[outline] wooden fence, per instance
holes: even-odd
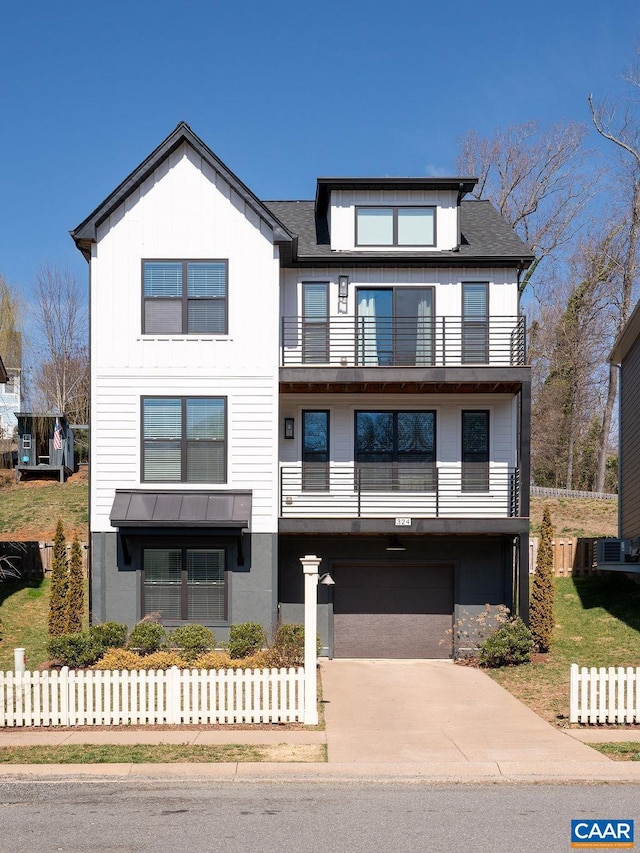
[[[175,667],[165,671],[110,671],[70,670],[65,667],[58,671],[0,673],[0,726],[66,726],[89,725],[279,723],[302,722],[304,715],[304,668],[249,670],[181,670]]]
[[[53,542],[46,542],[28,541],[24,542],[8,541],[0,541],[0,557],[7,557],[19,573],[19,577],[26,579],[42,577],[51,572],[53,559]],[[88,551],[88,543],[81,543],[81,547],[84,573],[87,577]],[[71,549],[71,543],[67,543],[67,558],[70,559]]]
[[[570,674],[570,723],[609,724],[627,724],[640,723],[640,667],[580,668],[576,664],[572,664]]]
[[[578,490],[570,490],[536,486],[532,485],[530,488],[530,496],[536,497],[573,498],[586,498],[596,500],[618,500],[618,494],[612,493],[594,492]]]
[[[595,538],[553,538],[552,544],[554,563],[554,573],[555,577],[596,575],[600,573],[595,565]],[[529,541],[529,574],[532,575],[535,571],[539,541],[539,537],[531,537]]]

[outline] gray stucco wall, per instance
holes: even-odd
[[[638,426],[640,422],[640,339],[636,339],[622,361],[620,389],[620,532],[621,538],[632,538],[640,536],[640,430]]]
[[[485,609],[486,604],[495,605],[503,604],[513,611],[518,608],[514,599],[512,536],[427,536],[416,537],[401,536],[406,551],[397,553],[386,551],[387,537],[281,537],[279,548],[280,579],[279,583],[280,619],[284,622],[303,622],[304,613],[303,594],[303,580],[300,557],[306,554],[315,554],[323,559],[318,570],[322,573],[331,570],[336,563],[348,561],[407,564],[452,564],[454,572],[454,609],[453,620],[457,621],[467,615],[470,620]],[[319,585],[318,631],[325,654],[331,652],[332,626],[331,589]],[[521,604],[526,603],[521,595]]]
[[[218,641],[228,640],[228,625],[251,621],[261,623],[270,636],[277,617],[277,536],[273,534],[252,534],[249,542],[245,543],[244,565],[237,565],[237,550],[234,542],[230,549],[230,570],[228,574],[228,621],[224,623],[211,623]],[[141,618],[141,547],[133,542],[130,548],[131,564],[126,564],[117,533],[93,533],[91,540],[91,603],[93,624],[104,621],[117,621],[132,626]]]

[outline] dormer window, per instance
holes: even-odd
[[[373,247],[396,246],[414,247],[435,246],[435,207],[430,206],[414,207],[356,207],[356,245]]]

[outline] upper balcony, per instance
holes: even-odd
[[[519,367],[526,365],[526,326],[524,316],[493,316],[470,320],[455,316],[430,317],[348,316],[325,318],[282,317],[282,366],[383,368],[388,367],[445,367],[476,366]]]

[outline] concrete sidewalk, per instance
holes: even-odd
[[[0,765],[0,779],[93,778],[171,778],[230,781],[275,780],[361,781],[486,782],[599,781],[640,783],[640,762],[614,762],[581,741],[640,740],[640,727],[629,731],[598,729],[562,731],[554,728],[509,694],[480,669],[456,666],[449,661],[389,660],[335,660],[322,662],[323,699],[327,731],[302,729],[127,729],[42,730],[0,729],[0,746],[25,745],[171,743],[218,744],[328,744],[328,764],[274,763],[75,765]]]

